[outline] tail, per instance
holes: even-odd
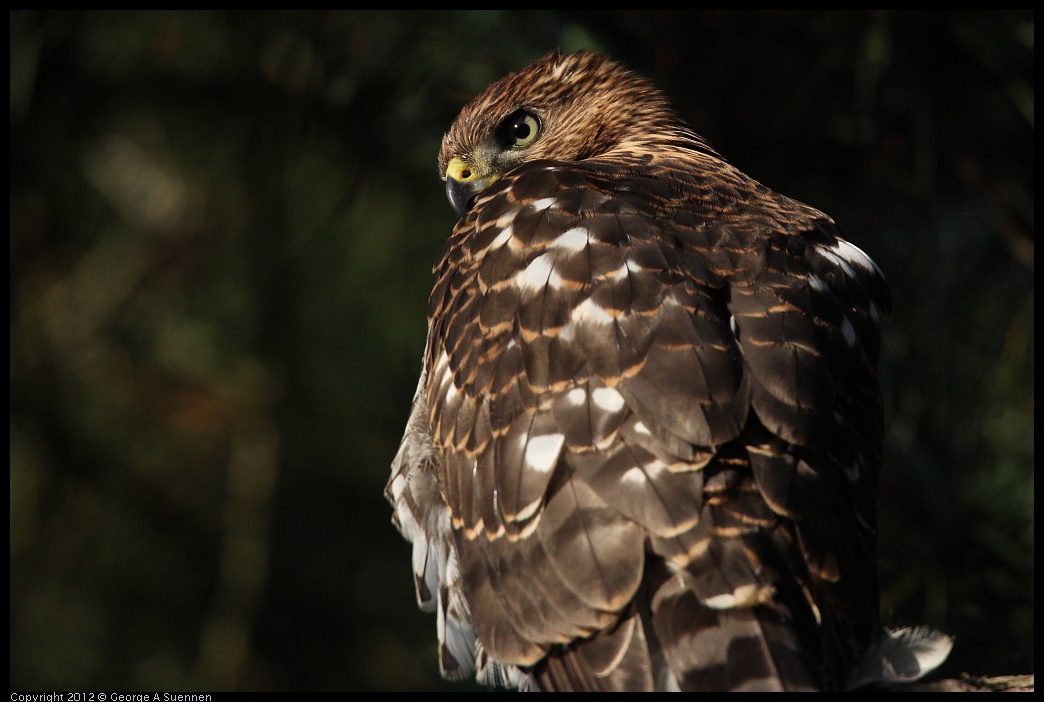
[[[655,557],[649,557],[645,581],[630,611],[613,630],[550,652],[533,673],[539,689],[552,691],[806,691],[819,689],[822,683],[817,646],[810,646],[806,637],[814,626],[799,613],[797,617],[773,589],[741,589],[737,597],[701,598],[696,594],[704,585],[696,582],[690,573]]]

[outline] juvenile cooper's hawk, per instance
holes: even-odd
[[[420,607],[436,612],[443,675],[543,690],[770,689],[840,688],[898,665],[900,678],[932,663],[908,650],[933,646],[915,631],[881,636],[875,558],[877,478],[882,456],[883,424],[877,373],[881,318],[889,312],[889,293],[877,264],[841,236],[830,216],[772,191],[731,166],[683,121],[653,85],[597,54],[552,55],[493,84],[462,111],[443,140],[438,163],[450,201],[461,218],[436,264],[423,373],[387,490],[399,529],[412,543],[415,580]]]

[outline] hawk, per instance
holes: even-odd
[[[599,53],[552,54],[493,84],[463,109],[442,141],[437,167],[459,219],[436,265],[423,370],[386,492],[398,528],[414,546],[412,562],[419,606],[437,613],[440,668],[446,678],[541,690],[788,690],[844,688],[889,669],[901,677],[931,665],[916,649],[939,650],[930,634],[910,630],[881,634],[876,566],[877,483],[884,433],[877,367],[881,321],[891,307],[883,274],[867,254],[844,239],[830,216],[776,193],[730,165],[679,117],[662,91]]]

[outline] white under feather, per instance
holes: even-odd
[[[435,475],[437,456],[428,427],[428,415],[424,395],[427,376],[422,373],[404,438],[393,461],[388,493],[394,507],[394,521],[401,532],[413,545],[412,560],[419,606],[423,610],[436,612],[437,637],[440,648],[440,668],[444,678],[458,680],[474,675],[477,682],[491,686],[516,688],[523,691],[536,689],[531,675],[514,666],[501,664],[489,658],[475,635],[470,609],[463,594],[458,555],[453,539],[449,510],[444,501]]]
[[[870,687],[881,687],[898,683],[908,683],[920,679],[941,665],[952,650],[953,638],[927,626],[916,627],[888,630],[867,653],[863,660],[850,675],[847,686],[848,690]]]

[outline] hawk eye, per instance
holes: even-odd
[[[507,144],[514,148],[524,148],[533,143],[539,134],[540,128],[540,122],[536,116],[524,110],[519,110],[511,115],[502,123],[501,128]]]

